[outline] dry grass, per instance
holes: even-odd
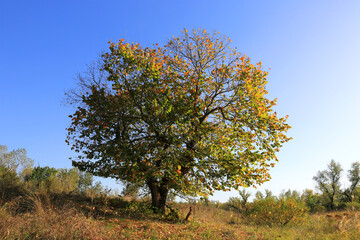
[[[74,197],[71,201],[62,200],[56,199],[63,204],[53,205],[54,201],[51,200],[49,196],[38,194],[33,194],[27,196],[19,197],[7,203],[0,208],[0,239],[235,239],[232,233],[225,229],[221,229],[217,224],[205,221],[200,219],[196,220],[192,219],[188,222],[171,221],[165,217],[153,214],[147,208],[146,203],[126,203],[113,201],[115,206],[111,205],[111,200],[108,201],[110,205],[105,205],[103,201],[93,205],[85,201],[75,201]],[[209,208],[197,207],[194,215],[203,215],[206,211],[210,212]],[[211,213],[216,215],[216,210]]]
[[[244,217],[238,213],[221,209],[220,205],[186,204],[182,203],[174,204],[174,208],[179,208],[182,219],[188,212],[192,205],[192,214],[188,222],[172,221],[165,217],[153,214],[148,208],[148,203],[128,202],[117,199],[98,199],[92,201],[76,196],[61,196],[53,197],[42,194],[31,194],[18,197],[0,207],[0,239],[320,239],[360,239],[360,212],[341,212],[311,215],[301,225],[283,226],[261,226],[252,224]]]
[[[332,240],[356,240],[360,239],[360,212],[336,212],[338,213],[318,214],[310,215],[302,224],[289,226],[259,226],[248,224],[243,222],[234,227],[242,227],[243,231],[254,236],[252,239],[287,239],[291,240],[295,239],[304,240],[302,239],[317,240],[325,240],[323,239]]]
[[[214,206],[193,205],[194,210],[195,209],[193,217],[195,221],[204,223],[207,226],[213,229],[217,229],[223,233],[220,238],[209,238],[212,239],[289,239],[301,239],[317,240],[330,239],[337,240],[341,239],[348,240],[356,240],[360,239],[360,212],[354,211],[346,211],[330,213],[316,214],[309,216],[300,224],[285,226],[271,226],[273,227],[252,224],[250,220],[238,213],[221,209]],[[179,206],[183,213],[187,212],[188,206],[179,204]]]
[[[33,195],[25,198],[18,198],[2,206],[0,210],[0,239],[71,239],[75,238],[82,239],[101,239],[104,234],[104,230],[101,226],[101,222],[98,222],[93,219],[85,217],[85,215],[71,207],[65,207],[58,209],[47,202],[41,199],[41,196]],[[22,212],[25,204],[25,208],[31,208],[31,211]]]

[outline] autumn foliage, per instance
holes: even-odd
[[[186,29],[180,37],[174,37],[163,47],[158,46],[142,48],[139,44],[125,43],[123,39],[116,43],[110,43],[109,51],[103,55],[103,70],[108,73],[109,88],[94,86],[91,92],[83,95],[83,103],[71,117],[71,125],[68,129],[68,142],[79,155],[78,159],[73,161],[74,166],[100,176],[110,177],[130,182],[147,184],[151,192],[153,205],[159,208],[164,208],[169,190],[188,195],[209,195],[215,190],[225,190],[262,183],[270,179],[268,171],[277,159],[275,155],[283,144],[290,139],[284,134],[290,127],[286,122],[286,118],[280,117],[272,109],[277,100],[267,100],[266,79],[268,73],[261,68],[261,63],[252,64],[249,58],[230,48],[230,39],[219,35],[196,30],[190,34]]]

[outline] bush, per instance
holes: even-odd
[[[74,168],[70,169],[58,169],[55,175],[50,176],[50,183],[49,188],[50,192],[55,193],[64,193],[68,194],[69,193],[74,192],[77,190],[79,181],[79,174],[77,169]]]
[[[16,172],[7,167],[3,166],[0,165],[0,206],[4,203],[22,194],[23,190],[22,186],[20,184],[20,180]]]
[[[266,199],[261,199],[254,202],[250,205],[247,214],[251,221],[256,224],[263,225],[270,225],[268,226],[277,225],[298,224],[304,221],[308,211],[303,202],[300,202],[290,198],[286,199],[281,199],[277,200],[272,198],[264,198]]]
[[[327,212],[327,211],[326,207],[325,207],[321,205],[316,205],[312,211],[310,212],[313,213],[323,213]]]
[[[346,210],[357,211],[359,211],[360,209],[360,203],[358,202],[349,202],[345,204],[346,206]]]
[[[238,197],[230,197],[228,201],[222,205],[222,208],[226,210],[236,211],[240,213],[243,208],[243,205],[241,199]]]
[[[321,199],[319,196],[319,195],[313,193],[313,190],[307,189],[303,192],[302,198],[306,204],[306,205],[309,209],[310,213],[316,213],[314,212],[322,211],[321,208],[325,208],[324,209],[326,212],[326,208],[321,205]]]
[[[26,176],[25,177],[25,182],[26,180],[28,186],[35,189],[43,189],[47,191],[49,191],[49,190],[51,183],[51,177],[56,175],[57,171],[55,168],[36,166],[38,167],[33,168],[32,173]]]

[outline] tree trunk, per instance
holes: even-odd
[[[335,196],[334,195],[336,194],[332,194],[330,197],[330,207],[332,212],[335,208],[334,206],[334,202]]]
[[[157,181],[152,179],[147,182],[147,183],[151,193],[152,202],[152,206],[154,207],[156,212],[165,213],[165,206],[167,198],[168,192],[169,191],[165,180],[160,183]]]

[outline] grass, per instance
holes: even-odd
[[[256,225],[244,216],[237,212],[225,210],[218,205],[214,205],[175,203],[173,207],[178,208],[182,217],[186,216],[191,205],[193,211],[189,221],[176,221],[164,216],[154,214],[149,207],[149,202],[131,202],[122,200],[118,198],[104,198],[90,199],[76,195],[49,195],[38,193],[19,196],[7,202],[0,207],[0,239],[320,239],[360,239],[360,213],[356,211],[339,212],[309,215],[301,224],[281,226],[272,226]]]

